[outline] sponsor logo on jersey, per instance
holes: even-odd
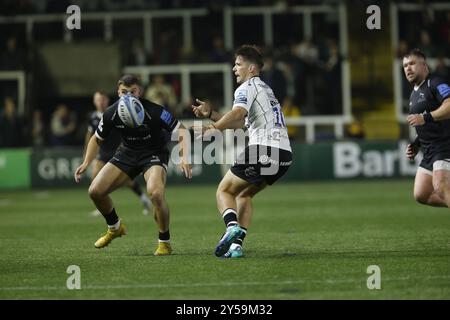
[[[240,103],[247,104],[247,91],[245,90],[240,90],[242,91],[237,92],[236,96],[235,103]]]
[[[160,117],[166,124],[170,125],[170,124],[173,120],[173,118],[171,114],[167,111],[165,110],[163,110]]]
[[[450,87],[445,83],[437,86],[439,93],[443,98],[447,98],[445,97],[450,96]]]

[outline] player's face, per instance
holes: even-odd
[[[408,81],[413,84],[418,84],[424,80],[428,69],[425,61],[423,58],[412,55],[403,59],[403,67],[405,75]]]
[[[236,77],[237,83],[239,84],[244,82],[249,79],[250,72],[250,68],[251,64],[243,59],[242,56],[237,56],[235,60],[235,64],[233,68],[233,71]]]
[[[118,90],[118,96],[121,97],[129,93],[136,98],[139,98],[141,91],[139,86],[135,84],[134,84],[130,86],[126,86],[122,84],[120,84]]]

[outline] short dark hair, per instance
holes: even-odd
[[[406,57],[414,56],[422,58],[425,60],[426,60],[426,56],[425,55],[420,49],[416,48],[414,48],[404,55],[403,58],[408,58]]]
[[[252,63],[253,63],[257,64],[260,69],[262,69],[264,65],[263,58],[261,52],[261,50],[255,45],[250,45],[246,44],[248,45],[243,45],[236,50],[235,54],[236,58],[237,56],[241,56],[246,60]]]
[[[136,84],[136,85],[140,86],[140,80],[137,76],[129,74],[128,74],[121,77],[118,82],[118,86],[123,85],[127,87],[129,87]]]
[[[94,92],[94,96],[95,94],[99,94],[103,96],[108,96],[108,95],[105,91],[101,90],[98,90]]]

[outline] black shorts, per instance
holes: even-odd
[[[274,183],[286,173],[292,163],[292,153],[289,151],[281,149],[259,145],[252,145],[245,148],[245,149],[238,157],[235,163],[230,169],[233,174],[246,181],[252,184],[259,185],[264,182],[270,185]]]
[[[102,150],[100,147],[100,150],[96,158],[96,160],[97,160],[101,161],[105,163],[109,162],[109,160],[111,160],[114,155],[116,150]]]
[[[149,168],[155,165],[162,166],[166,171],[168,164],[169,156],[169,152],[165,150],[155,151],[151,151],[135,150],[120,146],[112,158],[109,162],[116,166],[124,172],[132,179],[141,173],[145,173]]]
[[[427,170],[432,171],[433,171],[433,163],[439,160],[449,161],[450,157],[450,151],[446,145],[433,145],[434,146],[430,146],[422,148],[422,150],[424,154],[424,156],[419,166]]]

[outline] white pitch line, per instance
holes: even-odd
[[[308,284],[306,283],[323,284],[352,283],[365,283],[366,279],[363,278],[359,279],[331,279],[323,280],[309,279],[288,281],[256,282],[240,282],[218,283],[202,283],[180,284],[146,284],[112,285],[95,285],[81,286],[81,289],[95,290],[114,289],[139,289],[162,288],[174,288],[197,287],[222,287],[245,286],[277,285]],[[38,287],[25,286],[21,287],[0,287],[0,291],[40,291],[63,290],[69,290],[65,287],[61,286],[48,286]],[[415,278],[411,277],[389,278],[382,278],[382,282],[391,281],[400,281],[423,280],[445,280],[450,279],[450,275],[446,276],[436,276]]]

